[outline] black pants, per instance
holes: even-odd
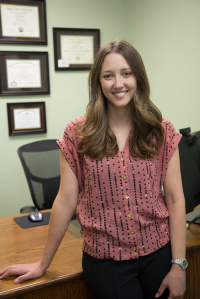
[[[83,252],[83,258],[82,263],[84,276],[91,291],[96,299],[155,299],[155,295],[160,287],[162,281],[171,268],[171,248],[170,243],[164,246],[164,247],[153,253],[135,260],[121,261],[115,261],[111,259],[106,259],[108,260],[94,258]],[[169,292],[167,289],[159,299],[163,299],[168,298]]]

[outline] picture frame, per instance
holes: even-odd
[[[96,55],[99,49],[100,45],[100,29],[87,29],[65,28],[53,28],[54,51],[54,55],[55,71],[85,70],[89,70],[93,64]]]
[[[0,43],[5,44],[28,44],[43,45],[47,45],[46,7],[46,3],[45,0],[0,0]]]
[[[8,123],[9,132],[9,136],[23,135],[30,134],[46,133],[47,131],[46,125],[46,121],[45,102],[28,102],[24,103],[7,103]]]
[[[12,52],[4,51],[0,51],[0,96],[23,95],[42,95],[50,93],[49,76],[48,56],[48,52],[18,52],[14,51]]]

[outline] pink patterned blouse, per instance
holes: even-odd
[[[111,258],[115,260],[123,260],[134,259],[151,253],[157,250],[166,244],[170,240],[168,221],[169,216],[164,197],[162,194],[162,188],[165,178],[168,164],[181,138],[169,121],[163,119],[162,123],[164,130],[164,141],[159,154],[156,158],[137,159],[130,154],[129,149],[129,137],[122,151],[113,156],[106,156],[100,160],[91,159],[85,155],[80,155],[77,150],[79,141],[79,136],[76,131],[77,125],[85,120],[85,116],[72,121],[66,126],[63,137],[57,141],[58,145],[65,156],[71,168],[77,177],[79,184],[79,195],[77,213],[77,217],[82,227],[81,233],[84,240],[83,245],[83,250],[90,255],[94,257],[104,259]]]

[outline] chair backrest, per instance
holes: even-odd
[[[200,202],[200,137],[200,131],[193,133],[193,135],[188,135],[183,136],[179,144],[179,148],[180,162],[182,181],[184,194],[185,198],[186,208],[186,213],[190,213]],[[192,142],[194,134],[196,137],[196,141]]]
[[[21,146],[18,150],[18,154],[22,164],[28,184],[33,202],[35,206],[38,210],[49,209],[52,207],[55,198],[58,192],[59,187],[60,183],[60,150],[56,143],[56,139],[52,140],[44,140],[31,143]]]

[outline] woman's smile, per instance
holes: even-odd
[[[113,93],[115,96],[120,98],[124,96],[128,91],[122,91],[120,92],[113,92]]]

